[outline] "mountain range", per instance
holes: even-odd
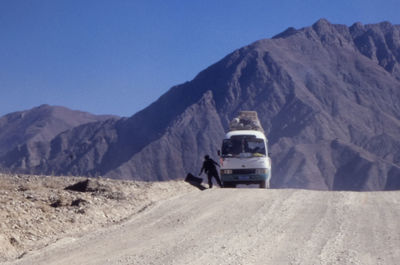
[[[46,123],[34,125],[33,133],[21,128],[29,128],[36,121],[25,118],[35,110],[10,114],[0,118],[0,165],[3,169],[14,172],[42,174],[103,176],[114,178],[152,181],[182,178],[189,172],[197,173],[201,166],[203,155],[208,154],[217,159],[216,152],[230,120],[241,110],[253,110],[257,112],[269,140],[269,149],[272,154],[272,173],[271,186],[277,188],[301,188],[325,190],[400,190],[400,26],[387,22],[365,25],[357,22],[351,26],[333,24],[322,18],[311,26],[299,29],[290,28],[272,38],[260,40],[233,52],[201,72],[191,81],[173,87],[148,107],[130,117],[125,118],[88,116],[58,121],[63,124],[58,132]],[[18,137],[13,138],[13,132],[17,132]]]
[[[0,118],[0,156],[14,149],[19,145],[30,144],[34,142],[47,141],[51,140],[60,133],[64,131],[75,127],[82,124],[109,119],[118,116],[112,115],[95,115],[85,112],[71,110],[67,108],[59,106],[50,106],[45,104],[29,110],[10,113]]]

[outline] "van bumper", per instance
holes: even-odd
[[[268,181],[270,178],[270,174],[248,174],[244,175],[240,174],[222,174],[221,177],[221,181],[223,182],[227,182],[239,184],[258,184],[262,181]]]

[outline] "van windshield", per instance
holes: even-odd
[[[241,135],[239,136],[233,136],[229,139],[224,139],[222,147],[222,156],[225,157],[250,156],[257,157],[266,156],[266,150],[264,140],[251,135]]]

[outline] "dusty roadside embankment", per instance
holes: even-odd
[[[0,262],[17,258],[23,256],[31,251],[40,249],[63,238],[72,236],[77,238],[103,227],[107,227],[111,224],[116,224],[145,209],[155,202],[180,194],[186,193],[197,189],[181,181],[161,182],[156,183],[110,180],[111,179],[90,179],[89,186],[84,192],[65,190],[66,187],[86,180],[86,178],[74,177],[62,177],[15,175],[0,174]]]
[[[42,250],[30,253],[12,264],[145,264],[159,265],[170,264],[313,264],[397,264],[400,259],[400,191],[386,192],[335,192],[300,190],[225,189],[214,189],[200,192],[192,192],[162,201],[135,215],[125,222],[80,238],[60,241]]]

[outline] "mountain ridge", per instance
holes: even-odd
[[[63,131],[70,129],[81,124],[99,121],[115,117],[114,115],[96,115],[85,112],[72,110],[61,106],[51,106],[46,104],[42,104],[29,110],[13,112],[0,117],[0,156],[22,144],[43,141],[48,141]]]
[[[351,26],[335,25],[323,18],[309,27],[287,30],[271,39],[263,39],[236,50],[201,72],[191,81],[173,87],[148,107],[130,117],[111,122],[82,125],[81,129],[75,128],[57,136],[41,153],[50,154],[32,166],[22,166],[22,160],[35,160],[38,153],[22,151],[11,160],[0,158],[1,164],[7,168],[31,171],[35,173],[54,171],[58,174],[100,175],[118,178],[149,180],[164,180],[184,177],[187,172],[198,170],[201,165],[201,159],[206,153],[215,157],[220,141],[229,122],[240,110],[249,109],[257,111],[270,142],[273,164],[272,186],[284,188],[334,189],[345,190],[369,190],[400,189],[400,146],[397,140],[400,136],[400,27],[387,22],[367,25],[356,23]]]

